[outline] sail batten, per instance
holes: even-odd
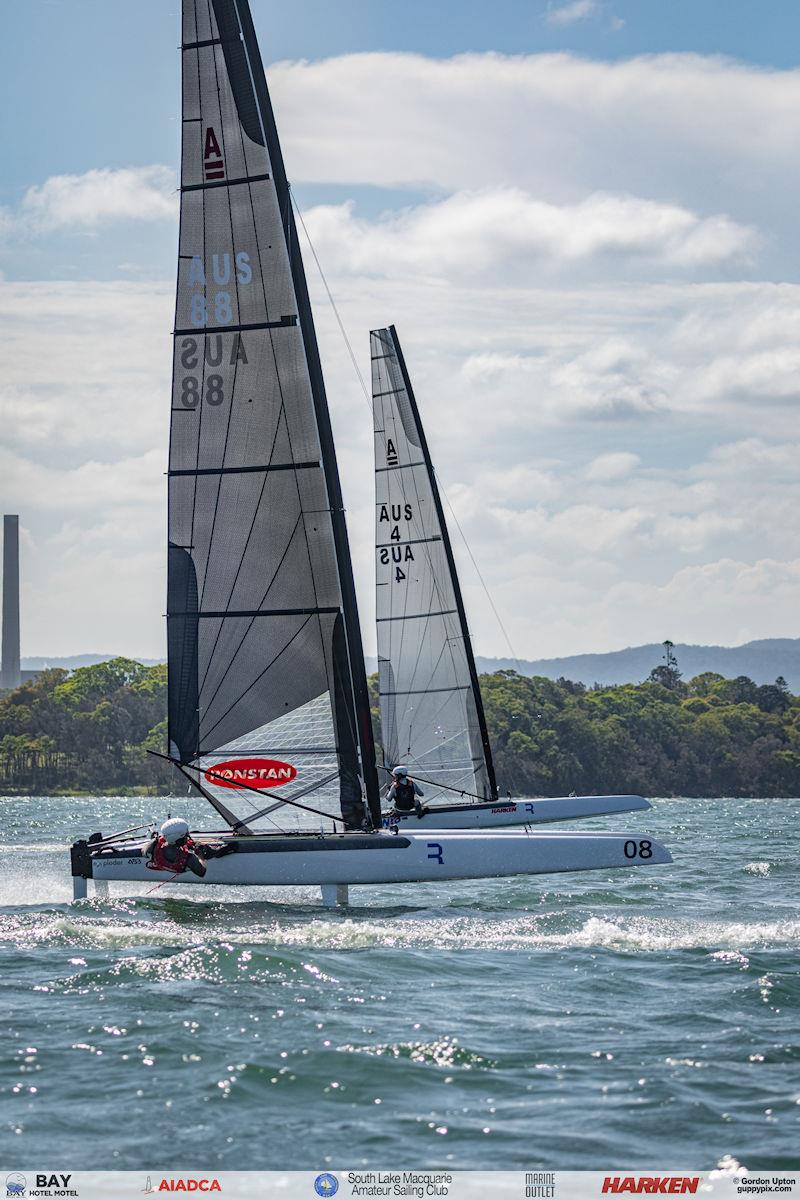
[[[376,564],[379,688],[384,757],[389,768],[402,763],[430,785],[426,790],[426,800],[445,799],[455,791],[477,798],[495,799],[497,791],[486,724],[460,587],[433,466],[397,335],[393,326],[371,333],[372,385],[375,444],[376,500]]]
[[[183,0],[183,131],[180,222],[168,481],[169,500],[168,634],[170,755],[238,820],[275,822],[275,807],[295,794],[313,795],[313,806],[350,826],[363,823],[365,799],[374,818],[378,811],[374,749],[362,716],[366,684],[338,475],[303,268],[294,234],[285,175],[247,0]],[[228,773],[222,783],[215,775],[215,764]]]

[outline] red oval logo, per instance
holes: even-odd
[[[245,758],[236,760],[229,760],[207,768],[204,773],[205,780],[210,784],[222,787],[235,789],[243,787],[261,790],[288,784],[296,778],[298,770],[292,765],[281,761],[264,758]]]

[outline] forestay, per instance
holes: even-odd
[[[340,490],[313,324],[280,150],[247,0],[183,0],[183,132],[180,242],[175,327],[169,475],[168,653],[170,754],[197,780],[227,821],[261,830],[315,822],[279,800],[291,798],[360,826],[366,798],[375,819],[379,813],[366,684]]]
[[[426,799],[454,799],[453,791],[484,799],[495,799],[497,792],[481,698],[458,579],[434,471],[396,332],[392,327],[371,332],[373,412],[375,429],[377,625],[380,707],[385,765],[406,765],[413,775],[434,783],[426,788]]]

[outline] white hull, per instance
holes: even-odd
[[[673,861],[667,849],[660,843],[639,833],[534,832],[518,830],[504,833],[415,833],[237,839],[237,852],[208,862],[207,874],[201,879],[187,871],[177,878],[168,872],[153,870],[142,855],[140,842],[124,850],[91,854],[91,878],[101,880],[140,881],[149,885],[167,881],[193,884],[254,885],[280,886],[417,882],[563,872],[665,864]]]
[[[518,801],[445,805],[432,806],[418,818],[415,813],[401,814],[391,818],[384,817],[384,827],[397,826],[405,833],[435,829],[494,829],[510,826],[528,825],[647,810],[651,808],[649,801],[639,796],[622,795],[618,796],[589,796],[563,797]]]

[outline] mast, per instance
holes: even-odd
[[[374,825],[379,828],[381,821],[380,796],[375,763],[376,758],[362,641],[343,499],[318,345],[291,199],[291,195],[266,78],[248,0],[235,0],[258,102],[278,196],[298,307],[298,315],[304,339],[331,512],[344,613],[344,620],[354,704],[357,717],[362,772],[369,811]]]
[[[373,397],[376,437],[376,477],[382,480],[378,490],[385,502],[378,502],[376,547],[378,554],[378,632],[382,711],[387,716],[389,751],[403,760],[410,754],[409,770],[432,774],[448,788],[496,799],[497,789],[492,754],[463,599],[436,477],[413,390],[394,325],[373,333]],[[451,723],[441,733],[442,747],[436,747],[430,727],[438,720]],[[460,734],[453,722],[459,713],[465,725]],[[474,781],[458,784],[459,770],[462,779],[469,773]],[[399,584],[402,600],[385,599],[396,594]],[[425,710],[426,696],[438,701]],[[443,748],[449,745],[452,752],[448,761]]]

